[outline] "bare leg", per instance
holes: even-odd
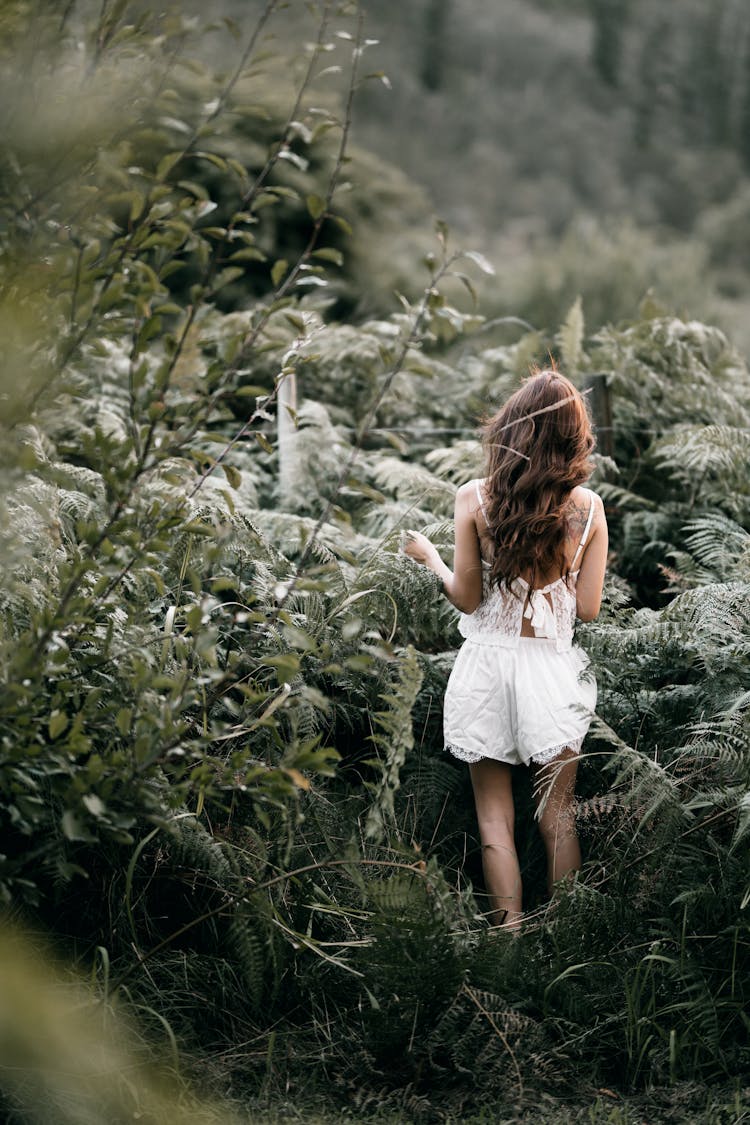
[[[514,811],[510,765],[484,758],[470,767],[482,849],[482,857],[485,882],[491,906],[491,924],[516,930],[520,924],[522,908],[522,883],[514,839]]]
[[[551,762],[543,766],[533,766],[534,773],[533,786],[540,831],[546,848],[548,864],[548,888],[551,894],[555,883],[579,870],[581,865],[581,854],[575,826],[575,782],[579,755],[567,748]]]

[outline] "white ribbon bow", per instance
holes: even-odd
[[[524,613],[524,617],[529,619],[536,637],[552,639],[557,639],[557,626],[552,607],[543,593],[538,590],[532,590],[529,595],[529,601]]]

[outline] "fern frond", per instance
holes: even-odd
[[[450,483],[428,471],[423,466],[391,457],[381,457],[374,463],[373,472],[377,485],[391,492],[400,500],[408,500],[421,504],[428,496],[432,501],[435,514],[450,514],[456,490]]]
[[[598,482],[597,488],[607,509],[617,509],[625,511],[654,511],[658,508],[656,503],[626,488],[605,480]]]
[[[679,424],[673,426],[665,436],[657,440],[652,447],[651,453],[659,467],[667,470],[677,479],[686,483],[693,483],[708,475],[720,476],[727,481],[744,482],[750,453],[750,431],[736,426],[715,424],[703,426]]]
[[[404,500],[387,500],[380,504],[368,505],[358,521],[358,529],[362,535],[372,538],[381,538],[395,531],[409,527],[423,527],[434,519],[434,513],[428,509],[419,507],[417,502]]]
[[[583,345],[585,328],[581,297],[579,295],[569,310],[559,331],[558,338],[563,364],[563,369],[570,378],[576,380],[581,362],[584,357]]]
[[[464,439],[454,442],[451,446],[436,448],[426,454],[425,459],[426,464],[439,476],[447,479],[458,485],[463,483],[480,475],[483,458],[481,443],[476,439],[468,440]]]
[[[686,534],[685,547],[716,580],[725,581],[731,578],[750,579],[750,533],[733,520],[719,512],[713,512],[692,521],[685,526],[684,530]]]
[[[318,522],[314,517],[270,509],[259,509],[248,514],[252,523],[286,558],[293,558],[301,553],[307,545]],[[345,557],[353,546],[354,540],[350,532],[338,524],[327,523],[319,530],[318,541],[339,557]]]
[[[412,710],[422,682],[422,673],[419,667],[415,650],[409,646],[399,662],[397,680],[390,691],[381,697],[386,708],[373,715],[376,730],[372,737],[380,759],[381,778],[378,783],[373,802],[368,812],[365,828],[366,837],[371,840],[381,839],[388,824],[393,823],[395,817],[394,804],[394,795],[400,784],[400,771],[408,753],[413,748]]]

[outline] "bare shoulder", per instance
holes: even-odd
[[[481,536],[486,530],[486,520],[484,504],[485,498],[481,488],[483,481],[478,477],[463,484],[457,489],[455,506],[456,516],[461,515],[472,522],[477,533]]]
[[[459,486],[456,495],[456,499],[473,511],[479,507],[481,494],[480,487],[483,482],[477,478],[469,481]]]
[[[601,497],[591,489],[583,486],[577,486],[571,493],[569,498],[567,515],[569,534],[574,537],[582,534],[588,522],[593,501],[593,520],[594,526],[604,520],[604,509]]]

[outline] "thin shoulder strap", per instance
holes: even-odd
[[[571,564],[571,570],[572,570],[587,541],[593,520],[595,495],[593,491],[586,489],[590,494],[590,506],[586,523],[580,540]]]
[[[475,485],[477,496],[482,513],[486,524],[488,524],[488,520],[487,513],[483,500],[481,493],[479,479],[475,479]]]

